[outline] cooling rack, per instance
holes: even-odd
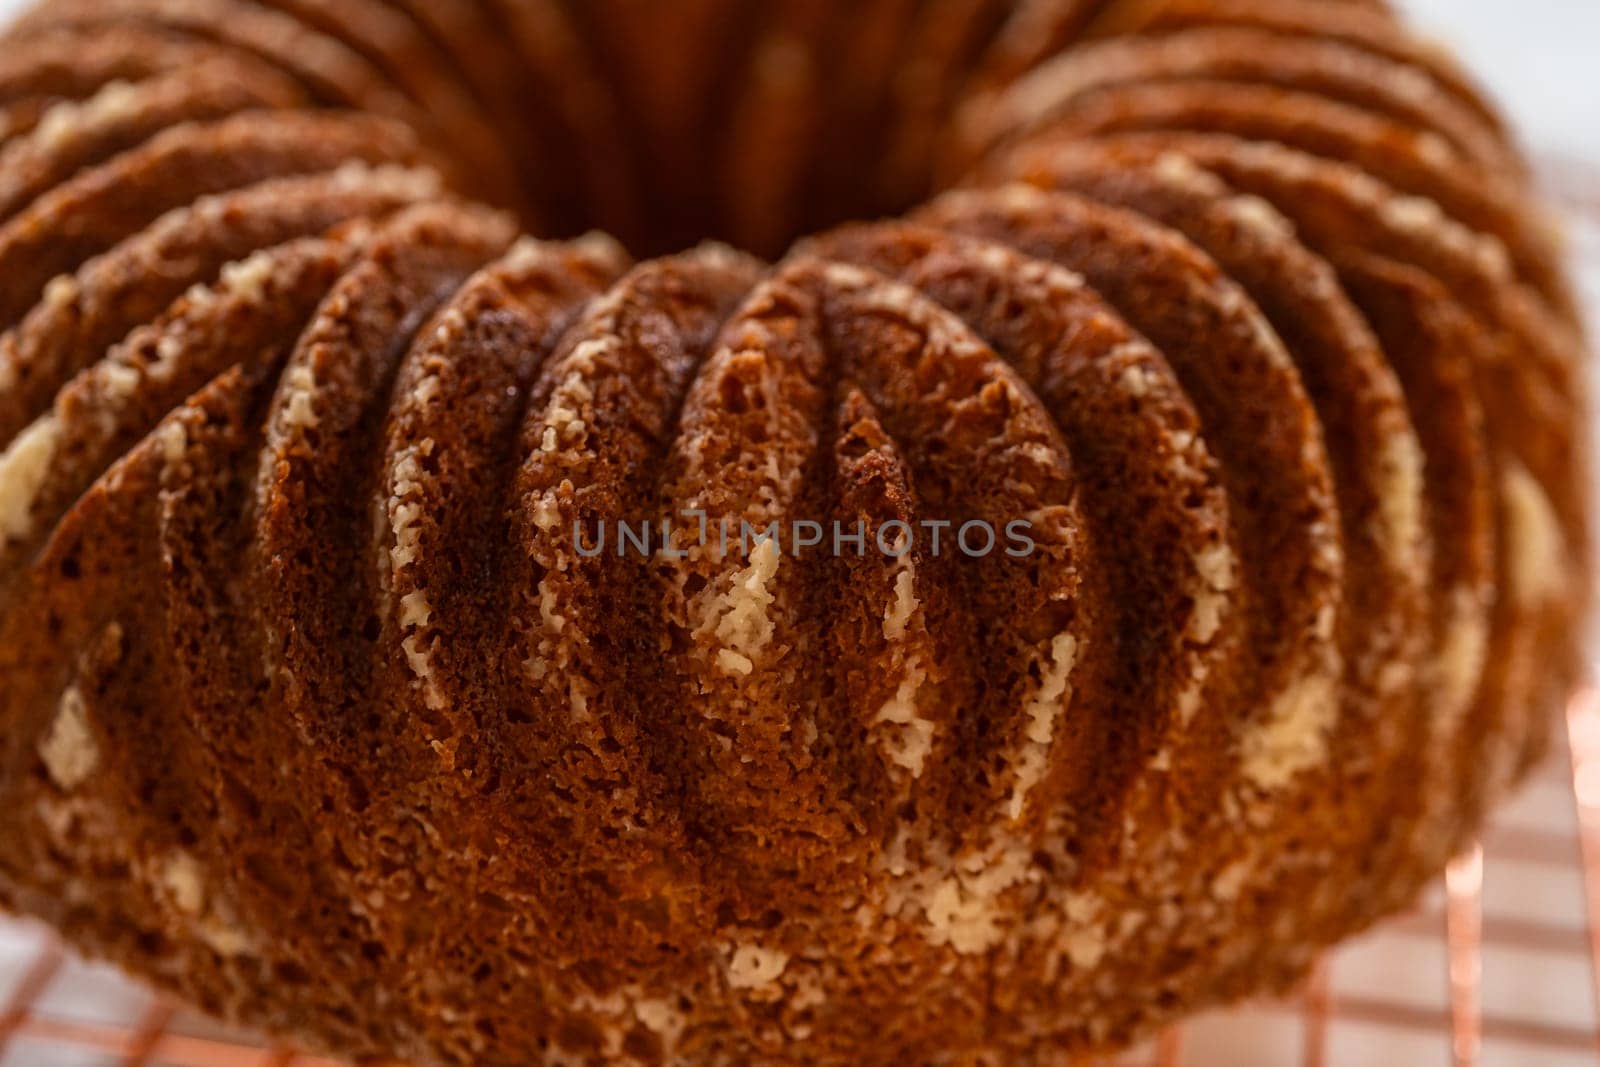
[[[1414,910],[1328,955],[1298,996],[1214,1013],[1170,1031],[1148,1046],[1099,1067],[1542,1067],[1600,1067],[1600,686],[1576,694],[1566,711],[1562,742],[1471,852],[1459,857]],[[0,1067],[340,1067],[332,1061],[294,1053],[218,1026],[141,988],[110,968],[78,960],[37,926],[0,919]],[[1600,310],[1600,175],[1584,163],[1547,159],[1547,180],[1572,220],[1568,228],[1589,306]]]
[[[1298,997],[1218,1012],[1168,1032],[1150,1046],[1113,1061],[1114,1067],[1360,1067],[1399,1063],[1412,1067],[1596,1067],[1600,1059],[1600,754],[1600,688],[1581,692],[1568,707],[1565,743],[1500,816],[1480,847],[1459,858],[1415,910],[1329,955]],[[78,960],[36,926],[0,921],[0,1067],[339,1067],[333,1061],[291,1053],[221,1027],[145,991],[110,968]]]

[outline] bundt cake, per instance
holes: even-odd
[[[1542,752],[1552,714],[1576,681],[1588,583],[1582,333],[1555,226],[1536,201],[1513,139],[1467,74],[1369,0],[48,0],[0,39],[0,902],[215,1014],[345,1057],[445,1064],[1049,1064],[1125,1044],[1198,1007],[1296,983],[1322,948],[1407,905]]]

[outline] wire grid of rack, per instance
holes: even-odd
[[[1496,821],[1477,848],[1459,858],[1412,912],[1329,954],[1299,996],[1214,1013],[1167,1032],[1152,1044],[1113,1061],[1117,1067],[1362,1067],[1399,1063],[1412,1067],[1596,1067],[1600,1062],[1600,686],[1580,691],[1567,709],[1563,744]],[[106,966],[84,963],[59,946],[45,929],[0,919],[0,1067],[339,1067],[332,1061],[298,1054],[225,1029],[143,989]],[[1582,163],[1552,159],[1545,168],[1549,183],[1572,217],[1570,232],[1589,306],[1600,310],[1600,175]]]

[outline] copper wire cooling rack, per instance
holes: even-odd
[[[1600,685],[1578,693],[1567,710],[1563,744],[1496,821],[1479,846],[1457,860],[1414,911],[1329,954],[1297,998],[1248,1005],[1200,1018],[1117,1060],[1114,1067],[1554,1067],[1600,1066]],[[216,1025],[143,989],[108,967],[79,961],[37,926],[0,919],[0,1067],[340,1067],[331,1061],[293,1053]],[[1570,232],[1590,307],[1600,307],[1600,175],[1582,163],[1555,159],[1545,167],[1550,184],[1572,218]]]

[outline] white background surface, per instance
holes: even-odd
[[[1515,115],[1526,142],[1537,151],[1585,157],[1600,161],[1600,0],[1403,0],[1402,6],[1414,11],[1415,20],[1434,36],[1452,43],[1473,71]]]

